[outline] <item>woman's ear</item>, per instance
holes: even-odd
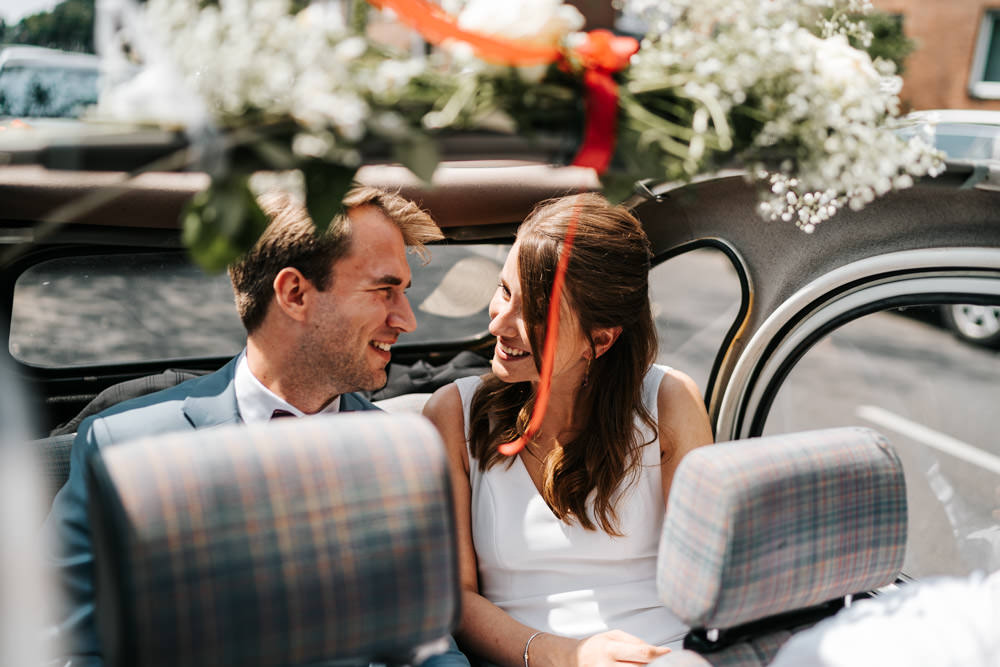
[[[278,272],[273,283],[274,298],[276,306],[293,319],[300,321],[305,319],[307,304],[307,296],[310,291],[315,289],[313,285],[298,269],[291,267],[285,267]]]
[[[610,349],[622,332],[622,327],[609,327],[607,328],[600,328],[595,330],[592,335],[594,358],[599,358]]]

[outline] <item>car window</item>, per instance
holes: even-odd
[[[0,116],[37,117],[79,117],[86,107],[98,103],[98,69],[33,66],[5,66],[0,71]]]
[[[15,285],[9,345],[11,356],[27,364],[48,368],[234,356],[244,346],[245,334],[236,312],[227,275],[206,275],[179,252],[57,258],[35,265],[20,275]],[[418,330],[402,339],[402,343],[449,342],[486,335],[488,320],[487,308],[508,245],[457,245],[432,247],[432,262],[424,266],[419,256],[409,255],[414,280],[408,294],[418,321]]]
[[[1000,343],[1000,334],[985,338],[983,324],[1000,312],[1000,307],[940,304],[874,313],[848,323],[817,342],[795,365],[777,393],[765,423],[764,434],[846,425],[865,425],[885,434],[899,453],[905,469],[909,507],[909,531],[905,572],[916,577],[942,574],[963,575],[976,570],[994,571],[1000,568],[1000,513],[994,514],[1000,507],[1000,415],[995,407],[1000,404],[1000,352],[994,346]],[[969,320],[980,324],[979,334],[966,335],[954,324],[955,312],[965,310]]]
[[[712,248],[700,248],[683,253],[653,267],[650,274],[650,297],[659,339],[659,349],[657,362],[682,370],[693,378],[704,395],[707,385],[716,355],[737,315],[741,304],[740,282],[735,269],[727,256],[719,250]]]

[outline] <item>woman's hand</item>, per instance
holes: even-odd
[[[645,664],[669,652],[669,648],[650,645],[640,639],[621,630],[610,630],[579,641],[576,648],[576,661],[577,667],[605,667],[622,663],[639,664]]]

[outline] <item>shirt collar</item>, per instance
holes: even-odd
[[[255,377],[249,367],[246,348],[240,354],[235,371],[234,385],[239,413],[244,422],[248,424],[262,422],[270,420],[273,412],[278,409],[288,411],[297,417],[306,416],[303,412],[276,395]],[[320,414],[339,412],[341,399],[339,395],[318,413]]]

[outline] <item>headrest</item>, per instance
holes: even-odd
[[[300,418],[176,433],[104,448],[89,459],[90,509],[97,569],[98,619],[108,665],[154,666],[297,665],[333,660],[394,662],[408,658],[415,647],[448,634],[457,621],[459,597],[455,532],[445,450],[435,428],[422,417],[370,412]]]
[[[902,567],[906,544],[907,510],[904,474],[898,455],[881,435],[869,429],[848,427],[736,441],[698,448],[683,458],[673,478],[659,551],[658,587],[661,600],[683,621],[695,628],[726,628],[886,585],[894,580]]]

